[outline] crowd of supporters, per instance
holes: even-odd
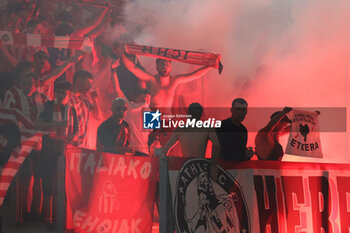
[[[0,23],[0,31],[10,32],[19,36],[27,34],[39,34],[43,36],[62,37],[89,37],[93,42],[93,49],[89,53],[79,50],[57,47],[54,42],[51,46],[27,46],[25,42],[11,45],[0,44],[0,109],[14,109],[33,123],[32,129],[44,132],[41,139],[26,157],[19,171],[20,183],[22,194],[23,219],[42,219],[48,222],[53,222],[53,205],[55,197],[55,174],[57,167],[57,157],[61,155],[64,147],[73,146],[121,154],[145,156],[154,154],[154,147],[160,148],[158,152],[164,156],[176,142],[180,142],[184,156],[204,156],[208,140],[213,142],[213,155],[230,161],[249,160],[255,153],[246,147],[247,141],[247,130],[241,123],[247,113],[247,102],[243,99],[236,99],[232,104],[232,117],[223,121],[223,128],[217,132],[194,132],[196,136],[187,136],[186,131],[176,130],[172,138],[166,136],[162,143],[159,137],[166,135],[161,132],[151,132],[142,128],[142,111],[156,109],[164,104],[172,103],[175,91],[178,84],[200,78],[208,71],[210,67],[202,67],[189,74],[175,76],[170,80],[171,61],[159,59],[155,62],[158,74],[154,76],[147,73],[136,56],[125,54],[116,41],[120,43],[128,42],[138,32],[125,30],[124,24],[131,22],[125,22],[122,9],[126,2],[122,0],[100,1],[79,0],[73,1],[35,0],[9,0],[2,5]],[[0,126],[1,139],[6,139],[1,144],[0,166],[4,166],[15,150],[23,141],[22,135],[26,128],[20,120],[16,123],[3,121]],[[203,110],[200,104],[192,104],[188,112],[195,117],[200,118]],[[285,116],[289,109],[280,114],[277,123]],[[238,157],[227,157],[236,152]],[[201,109],[199,114],[195,113]]]
[[[52,222],[54,217],[52,207],[55,200],[55,173],[57,166],[57,156],[62,154],[64,146],[76,146],[95,150],[97,127],[109,114],[112,101],[117,97],[111,77],[111,67],[113,62],[119,59],[112,53],[114,41],[126,42],[125,38],[130,38],[130,33],[124,27],[125,21],[121,11],[126,1],[117,0],[107,1],[85,1],[10,0],[1,2],[0,27],[2,39],[0,43],[0,109],[14,110],[16,114],[28,119],[33,124],[28,128],[21,120],[10,122],[2,115],[0,125],[0,132],[1,165],[2,169],[20,146],[33,139],[25,134],[29,132],[40,131],[43,135],[39,140],[33,142],[34,147],[30,150],[29,155],[20,150],[18,156],[26,157],[19,170],[22,213],[23,221],[41,219],[47,222]],[[138,81],[120,65],[117,72],[121,78],[121,85],[129,99],[134,99],[135,90],[140,89]],[[93,42],[91,52],[57,46],[54,41],[58,38],[69,41],[69,37],[86,38]],[[29,38],[28,35],[39,35],[54,40],[50,45],[28,46],[26,40],[17,40],[10,44],[6,44],[5,33],[9,33],[17,38]],[[129,149],[134,153],[135,149]]]

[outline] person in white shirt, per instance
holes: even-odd
[[[149,104],[150,104],[151,96],[150,91],[146,89],[139,89],[135,94],[134,101],[129,101],[126,97],[124,93],[121,89],[119,84],[119,80],[115,69],[119,66],[119,61],[114,60],[112,64],[112,78],[117,96],[122,98],[126,100],[128,107],[128,109],[125,120],[128,122],[130,129],[130,147],[135,149],[135,155],[141,155],[139,156],[149,155],[148,142],[149,135],[151,131],[149,130],[143,129],[143,111],[150,111]]]

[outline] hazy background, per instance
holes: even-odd
[[[331,1],[327,0],[256,0],[252,1],[236,0],[222,0],[218,1],[206,0],[167,0],[135,0],[128,4],[124,13],[131,24],[128,29],[137,23],[144,25],[143,31],[134,37],[135,43],[164,47],[191,50],[201,50],[221,54],[224,71],[220,76],[214,68],[203,80],[205,93],[202,97],[204,105],[208,107],[229,107],[233,98],[240,97],[247,99],[250,107],[310,107],[315,108],[350,107],[350,95],[348,90],[350,83],[348,76],[350,72],[350,19],[350,1],[344,0]],[[322,132],[321,137],[324,159],[309,159],[285,155],[284,160],[323,162],[350,162],[347,149],[350,137],[349,132]],[[320,114],[320,121],[323,127],[345,119],[326,111]],[[194,68],[173,61],[173,74],[186,72]],[[141,57],[142,64],[150,71],[154,73],[154,59]],[[263,127],[272,111],[264,116],[254,116],[247,114],[249,118],[259,118],[255,123]],[[254,146],[255,133],[250,133],[248,146]],[[281,139],[283,146],[287,137]],[[227,117],[231,114],[227,111]]]

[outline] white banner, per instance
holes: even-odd
[[[292,121],[291,131],[288,142],[285,152],[287,154],[303,156],[312,157],[316,157],[321,158],[323,157],[319,132],[319,128],[318,113],[295,109],[294,109],[288,114]]]

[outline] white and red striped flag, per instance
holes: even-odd
[[[21,165],[27,156],[37,144],[41,142],[41,137],[43,132],[35,131],[33,123],[21,114],[19,110],[13,109],[6,109],[0,108],[0,125],[6,123],[13,123],[17,125],[21,123],[22,127],[20,127],[21,139],[21,143],[11,154],[8,161],[4,166],[0,168],[0,208],[2,205],[8,189],[12,181]],[[3,149],[7,142],[6,138],[0,136],[0,150]]]
[[[14,33],[7,31],[0,31],[0,46],[9,45],[16,45],[33,46],[40,47],[63,48],[67,48],[89,52],[93,52],[93,43],[91,39],[87,37],[61,36],[42,35],[38,34],[34,34]]]

